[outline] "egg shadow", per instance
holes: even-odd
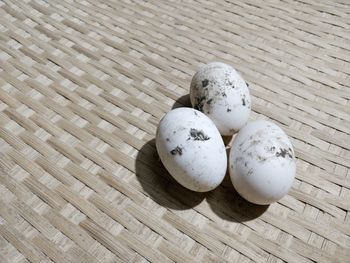
[[[231,146],[230,145],[232,142],[233,137],[232,135],[228,136],[221,135],[223,136],[220,137],[222,137],[225,147]]]
[[[253,220],[257,218],[263,214],[268,209],[269,205],[259,205],[251,203],[242,198],[233,187],[228,184],[224,184],[226,185],[221,185],[213,191],[209,192],[206,199],[213,212],[220,217],[225,220],[239,223]],[[224,181],[230,181],[229,176],[226,175]]]
[[[175,181],[167,171],[163,165],[158,155],[155,145],[155,141],[153,138],[141,148],[137,155],[135,167],[135,171],[137,179],[140,183],[143,189],[149,197],[161,206],[176,210],[185,210],[193,208],[201,202],[205,197],[205,193],[198,193],[187,189]]]
[[[257,218],[263,214],[268,209],[269,205],[259,205],[251,203],[246,200],[240,196],[233,186],[228,169],[221,185],[214,190],[208,193],[206,200],[214,213],[220,217],[225,220],[239,223],[253,220]],[[230,150],[229,147],[226,151],[228,158]]]
[[[181,107],[188,107],[192,108],[191,102],[190,100],[190,96],[191,95],[187,94],[183,96],[182,96],[176,100],[172,107],[172,109],[175,109]]]

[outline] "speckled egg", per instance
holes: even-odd
[[[294,151],[291,143],[287,136],[281,128],[275,124],[271,122],[263,120],[258,120],[249,123],[241,129],[234,140],[230,153],[229,160],[229,170],[231,179],[234,187],[241,196],[252,203],[264,205],[277,201],[287,194],[293,183],[295,177],[296,165]]]
[[[190,90],[190,97],[192,106],[207,115],[215,124],[222,135],[231,135],[235,133],[247,123],[251,109],[251,97],[246,83],[233,67],[224,63],[218,62],[213,62],[200,67],[199,69],[192,78]]]
[[[177,108],[167,113],[160,122],[157,130],[156,141],[156,148],[161,160],[165,167],[175,180],[183,186],[191,190],[199,192],[204,192],[209,191],[217,187],[222,181],[225,175],[227,167],[227,158],[224,144],[219,132],[213,122],[204,114],[192,108]]]

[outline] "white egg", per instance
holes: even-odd
[[[268,204],[277,201],[287,194],[293,183],[295,177],[296,167],[294,151],[291,143],[284,131],[274,123],[263,120],[260,120],[249,123],[241,129],[234,140],[233,145],[230,151],[229,165],[230,176],[234,187],[241,196],[252,203],[261,204]]]
[[[224,63],[217,62],[213,62],[200,67],[192,79],[190,90],[190,97],[192,106],[207,115],[215,124],[222,135],[232,135],[247,123],[251,109],[251,97],[246,83],[233,67]]]
[[[177,108],[167,113],[160,122],[157,130],[156,141],[156,147],[161,160],[165,167],[175,180],[183,186],[194,191],[203,192],[209,191],[217,187],[222,181],[225,175],[227,166],[227,158],[224,144],[219,132],[212,121],[202,113],[192,108]]]

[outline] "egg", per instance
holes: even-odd
[[[207,115],[215,124],[221,134],[226,136],[234,134],[236,132],[248,122],[251,109],[251,97],[246,83],[233,67],[224,63],[218,62],[213,62],[200,67],[199,69],[192,78],[190,89],[190,99],[193,107]]]
[[[252,203],[264,205],[277,201],[287,194],[293,183],[295,176],[296,169],[295,154],[291,143],[287,136],[281,128],[274,123],[264,120],[259,120],[249,123],[241,129],[234,140],[230,153],[229,160],[229,169],[231,180],[237,192],[244,198]]]
[[[175,180],[183,186],[191,190],[199,192],[204,192],[209,191],[217,187],[222,181],[225,175],[227,167],[227,158],[224,144],[219,132],[212,121],[204,114],[192,108],[177,108],[167,113],[161,120],[158,127],[156,137],[156,147],[160,158],[165,167]]]

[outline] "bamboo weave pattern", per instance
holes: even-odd
[[[0,4],[0,262],[225,262],[350,262],[350,2],[346,0],[265,0],[226,1],[222,0],[76,0],[3,0]],[[251,119],[268,118],[282,127],[291,138],[297,157],[297,178],[288,196],[268,207],[255,206],[246,202],[235,193],[228,176],[220,187],[206,194],[191,193],[174,182],[159,161],[154,144],[155,131],[161,117],[172,108],[187,104],[191,77],[199,66],[210,61],[220,61],[233,65],[249,84],[253,106]]]

